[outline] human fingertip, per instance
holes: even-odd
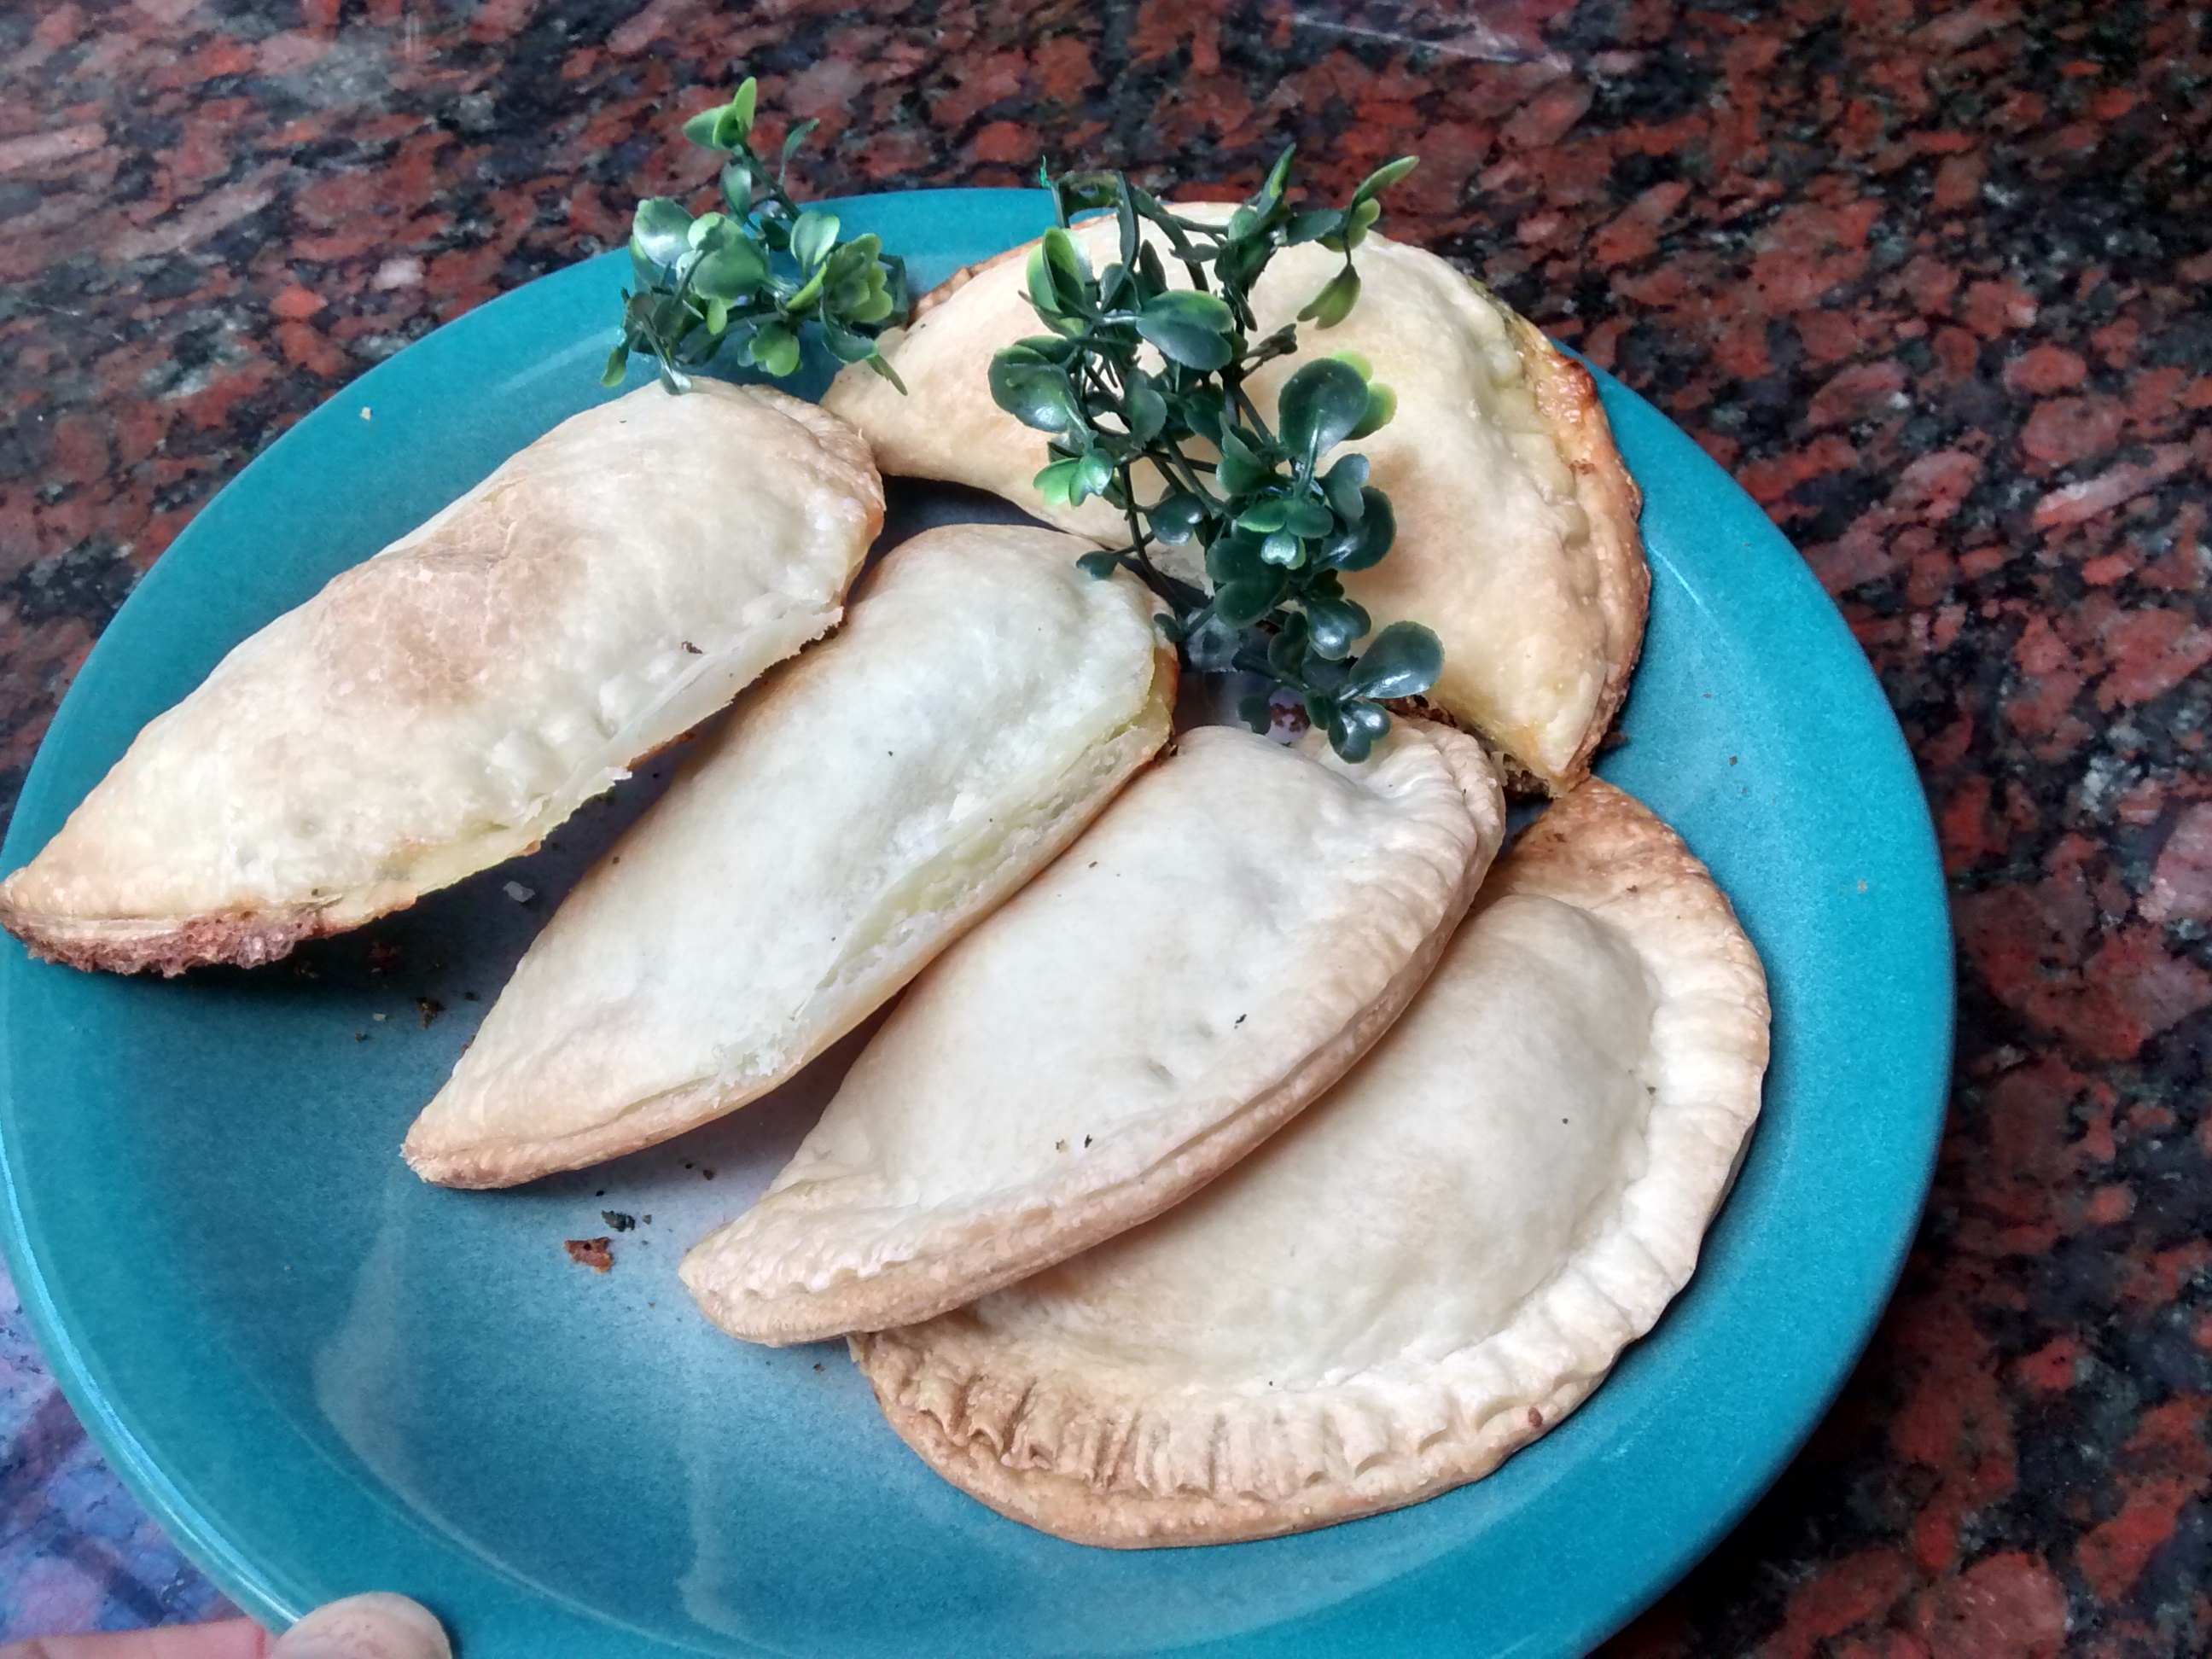
[[[295,1623],[270,1648],[269,1659],[453,1659],[450,1642],[435,1617],[422,1605],[403,1595],[378,1592],[347,1597],[317,1608]]]

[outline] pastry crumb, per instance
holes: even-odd
[[[564,1241],[564,1247],[572,1261],[601,1273],[608,1273],[614,1264],[611,1237],[603,1237],[589,1239],[572,1239]]]

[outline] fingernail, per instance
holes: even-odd
[[[414,1601],[393,1594],[371,1593],[345,1598],[316,1609],[298,1621],[273,1644],[269,1659],[453,1659],[449,1641],[434,1616]]]

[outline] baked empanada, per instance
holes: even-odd
[[[1759,958],[1705,870],[1647,809],[1594,781],[1555,804],[1498,866],[1435,973],[1401,1021],[1339,1087],[1220,1181],[1152,1223],[945,1318],[854,1340],[854,1352],[896,1431],[951,1481],[1008,1516],[1078,1542],[1127,1547],[1227,1541],[1301,1530],[1414,1502],[1485,1474],[1577,1407],[1687,1280],[1757,1115],[1768,1045],[1768,1003]]]
[[[927,532],[895,550],[865,581],[842,632],[772,678],[571,893],[528,951],[447,1084],[408,1135],[407,1158],[426,1179],[459,1186],[502,1186],[635,1151],[727,1112],[775,1088],[890,997],[936,953],[1050,861],[1168,737],[1176,659],[1154,637],[1150,595],[1130,576],[1097,580],[1077,568],[1078,539],[1039,527],[957,526]]]
[[[951,1308],[1118,1233],[1170,1206],[1242,1158],[1338,1078],[1395,1018],[1429,971],[1503,838],[1502,791],[1478,744],[1449,728],[1401,719],[1366,763],[1346,767],[1311,732],[1294,749],[1226,726],[1188,732],[1174,757],[1135,782],[1049,870],[931,967],[864,1050],[819,1122],[757,1206],[693,1249],[681,1274],[708,1314],[738,1336],[778,1344],[911,1322]]]
[[[185,699],[152,721],[38,856],[0,884],[0,921],[41,955],[79,967],[176,973],[194,963],[268,962],[306,938],[346,930],[526,850],[635,762],[714,712],[766,668],[827,630],[884,515],[880,480],[858,434],[816,407],[768,389],[704,381],[683,398],[652,386],[568,419],[441,513],[236,647]]]
[[[1364,294],[1346,320],[1330,330],[1299,324],[1300,354],[1264,365],[1247,384],[1270,420],[1282,381],[1313,356],[1345,351],[1362,356],[1399,399],[1395,421],[1347,447],[1370,457],[1373,483],[1391,498],[1399,526],[1395,550],[1376,567],[1345,575],[1346,590],[1382,625],[1408,618],[1431,626],[1444,646],[1443,673],[1428,696],[1450,718],[1486,735],[1554,792],[1578,781],[1624,697],[1642,641],[1650,580],[1636,522],[1640,496],[1621,463],[1589,371],[1553,348],[1535,328],[1436,254],[1372,235],[1354,253]],[[1096,497],[1077,509],[1048,510],[1031,480],[1048,459],[1045,435],[1023,426],[993,403],[985,373],[994,351],[1044,329],[1024,297],[1026,247],[957,276],[921,302],[910,328],[884,336],[883,349],[914,395],[905,398],[864,366],[843,371],[824,403],[866,434],[884,472],[953,480],[993,490],[1069,529],[1114,544],[1127,540],[1119,514]],[[1309,243],[1279,252],[1255,288],[1255,337],[1291,321],[1340,267],[1340,255]],[[1118,258],[1117,231],[1110,217],[1077,228],[1096,265]],[[1229,207],[1188,205],[1178,213],[1218,221]]]

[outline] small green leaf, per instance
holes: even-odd
[[[1443,666],[1443,649],[1436,634],[1425,627],[1413,622],[1398,622],[1382,629],[1352,665],[1346,687],[1357,696],[1381,700],[1419,696],[1434,685]]]
[[[1331,747],[1346,763],[1358,764],[1367,760],[1376,742],[1387,734],[1391,721],[1388,712],[1370,701],[1340,702],[1328,726]]]
[[[1395,533],[1395,512],[1386,494],[1370,486],[1361,489],[1362,514],[1356,525],[1342,538],[1328,545],[1322,561],[1336,569],[1356,571],[1370,568],[1389,552]]]
[[[1364,203],[1408,176],[1419,164],[1418,156],[1406,156],[1394,160],[1370,173],[1353,192],[1354,203]]]
[[[847,327],[834,318],[825,314],[821,320],[824,341],[832,353],[839,361],[848,364],[867,361],[877,350],[874,342]]]
[[[1267,649],[1267,661],[1270,671],[1279,678],[1289,681],[1297,679],[1307,647],[1308,624],[1303,613],[1294,611],[1287,613],[1284,622]]]
[[[1285,148],[1273,166],[1261,191],[1261,199],[1271,204],[1282,198],[1287,189],[1296,157],[1296,146],[1292,145]]]
[[[1264,538],[1243,530],[1232,530],[1216,537],[1205,551],[1205,564],[1207,575],[1218,586],[1241,580],[1258,579],[1267,573],[1261,554]]]
[[[1032,251],[1027,266],[1027,288],[1033,302],[1048,322],[1084,311],[1084,290],[1091,275],[1087,257],[1066,231],[1056,227],[1046,233]]]
[[[665,198],[653,198],[640,202],[634,217],[632,247],[645,258],[663,267],[673,266],[690,249],[688,236],[693,218],[680,204]]]
[[[1021,349],[1031,354],[1034,361],[1066,364],[1076,356],[1079,349],[1076,341],[1056,335],[1025,337],[1006,350]]]
[[[896,370],[878,351],[865,360],[871,369],[890,384],[903,396],[908,389]]]
[[[732,117],[749,133],[755,118],[758,88],[757,77],[748,76],[741,84],[728,106]]]
[[[1157,247],[1152,242],[1144,242],[1139,246],[1136,268],[1141,283],[1148,295],[1157,295],[1168,289],[1168,284],[1163,261]]]
[[[1233,428],[1220,432],[1221,459],[1218,464],[1217,480],[1222,489],[1232,495],[1245,495],[1274,478],[1273,471],[1247,444]]]
[[[1264,574],[1239,579],[1217,588],[1212,605],[1217,618],[1229,626],[1241,628],[1261,620],[1280,600],[1287,584],[1287,573],[1272,568]]]
[[[1018,360],[1009,353],[1002,352],[994,356],[988,377],[994,402],[1028,427],[1044,432],[1066,432],[1081,425],[1080,406],[1066,373],[1055,366]]]
[[[1241,699],[1238,705],[1239,717],[1255,735],[1266,736],[1271,729],[1273,722],[1272,707],[1267,693],[1255,691]]]
[[[688,140],[702,147],[726,151],[734,147],[720,141],[720,128],[727,112],[727,106],[714,106],[690,117],[682,125],[682,132]]]
[[[1367,457],[1354,453],[1340,457],[1322,478],[1323,493],[1335,515],[1349,527],[1359,525],[1365,507],[1363,489],[1370,472]]]
[[[1274,252],[1271,241],[1264,234],[1255,234],[1227,245],[1217,265],[1217,270],[1222,272],[1224,289],[1233,283],[1237,288],[1248,290]]]
[[[1289,504],[1279,497],[1263,500],[1240,515],[1237,521],[1237,528],[1264,536],[1281,530],[1285,523]]]
[[[1078,465],[1074,487],[1071,491],[1071,504],[1079,506],[1087,495],[1103,494],[1112,477],[1114,470],[1110,457],[1102,451],[1093,450],[1081,459]]]
[[[1031,303],[1048,321],[1064,315],[1066,310],[1058,292],[1053,269],[1041,241],[1031,252],[1027,261],[1025,287]]]
[[[1080,556],[1076,562],[1079,567],[1094,578],[1102,580],[1110,578],[1120,566],[1121,556],[1110,551],[1097,551]]]
[[[1304,210],[1293,216],[1285,229],[1285,245],[1295,246],[1312,241],[1339,229],[1343,216],[1338,210]]]
[[[805,141],[820,125],[819,118],[809,118],[793,126],[787,136],[781,151],[780,165],[786,167]]]
[[[1349,363],[1326,356],[1300,368],[1282,386],[1278,406],[1278,428],[1284,444],[1297,457],[1312,457],[1327,453],[1350,434],[1367,413],[1370,404],[1369,385]]]
[[[803,270],[811,270],[827,258],[836,240],[841,222],[834,216],[811,210],[800,214],[791,232],[791,252]]]
[[[705,309],[706,327],[710,334],[718,337],[726,332],[728,322],[728,304],[720,298],[708,298]]]
[[[1317,538],[1328,534],[1335,528],[1335,519],[1330,511],[1320,502],[1309,497],[1286,502],[1282,528],[1291,535],[1307,539]]]
[[[1066,230],[1056,227],[1047,231],[1042,240],[1042,251],[1054,274],[1055,282],[1064,300],[1079,296],[1093,278],[1086,249]]]
[[[1206,516],[1203,504],[1194,496],[1179,493],[1164,498],[1150,510],[1150,526],[1154,538],[1167,545],[1182,545],[1188,541]]]
[[[798,337],[787,327],[778,322],[764,322],[753,335],[750,343],[752,360],[773,378],[784,378],[794,373],[800,364],[801,350]]]
[[[1292,570],[1304,563],[1305,556],[1303,544],[1297,536],[1279,531],[1267,536],[1261,544],[1260,556],[1265,563]]]
[[[1374,382],[1368,388],[1367,406],[1358,423],[1346,434],[1348,440],[1354,441],[1366,436],[1385,426],[1395,416],[1397,402],[1395,392],[1389,386]]]
[[[1206,373],[1218,370],[1234,360],[1237,352],[1225,336],[1234,326],[1234,317],[1218,296],[1176,289],[1148,300],[1139,314],[1136,325],[1139,333],[1171,362]]]
[[[786,313],[796,315],[805,313],[818,301],[826,281],[827,267],[826,263],[815,268],[812,274],[800,288],[782,302]]]
[[[719,176],[724,197],[733,212],[741,215],[748,214],[752,207],[757,174],[749,158],[742,155],[734,156],[722,169]]]
[[[1181,398],[1183,423],[1194,434],[1217,444],[1221,441],[1224,422],[1225,397],[1220,386],[1209,383],[1186,391]]]
[[[625,378],[629,351],[629,344],[626,341],[617,345],[608,357],[601,379],[601,386],[611,388],[620,386]]]
[[[1130,437],[1139,445],[1149,444],[1164,429],[1169,413],[1166,401],[1149,377],[1139,375],[1131,380],[1127,390],[1127,421]]]
[[[1341,661],[1348,656],[1354,643],[1370,629],[1371,620],[1365,610],[1352,601],[1341,599],[1320,599],[1309,597],[1304,608],[1310,632],[1310,653],[1323,661]]]
[[[1381,204],[1371,199],[1358,201],[1348,212],[1346,224],[1341,240],[1346,252],[1356,248],[1382,215]]]
[[[690,289],[704,300],[732,302],[756,292],[768,280],[768,264],[756,243],[739,239],[705,253],[690,273]]]
[[[1360,295],[1361,283],[1357,271],[1347,264],[1320,290],[1312,301],[1299,313],[1298,321],[1315,320],[1322,328],[1334,327],[1349,314]]]
[[[1034,482],[1047,505],[1054,507],[1066,507],[1070,504],[1071,494],[1075,481],[1077,463],[1070,459],[1056,461],[1048,465],[1036,474]]]
[[[865,301],[853,307],[848,314],[853,322],[872,325],[888,320],[898,308],[889,292],[877,290],[870,295]]]

